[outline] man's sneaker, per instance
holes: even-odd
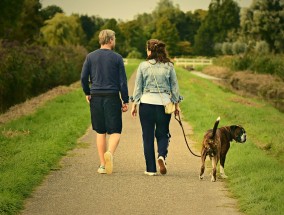
[[[111,153],[112,152],[107,151],[107,153],[106,151],[104,155],[105,163],[105,169],[107,174],[111,174],[113,171],[113,157]]]
[[[158,161],[159,169],[161,174],[163,174],[163,175],[167,173],[167,169],[164,157],[160,156],[159,155]]]
[[[105,166],[100,166],[97,171],[98,173],[102,174],[106,174]]]
[[[150,176],[156,176],[158,174],[155,172],[149,172],[145,171],[144,174]]]

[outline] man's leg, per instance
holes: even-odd
[[[101,166],[105,166],[105,163],[104,154],[106,151],[106,134],[101,134],[97,133],[97,144],[98,152],[100,160]]]
[[[112,155],[114,154],[119,143],[121,134],[119,133],[112,133],[114,134],[110,134],[109,138],[109,142],[108,140],[109,144],[108,151],[110,151]]]
[[[111,174],[113,171],[113,155],[119,143],[120,138],[120,134],[118,133],[112,133],[114,134],[110,134],[108,145],[109,145],[108,150],[104,155],[105,165],[105,169],[107,174]]]

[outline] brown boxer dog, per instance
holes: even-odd
[[[202,145],[201,154],[201,169],[199,178],[203,180],[205,167],[205,161],[208,154],[212,162],[212,174],[211,181],[214,182],[216,181],[216,169],[219,159],[220,161],[220,174],[222,178],[227,178],[227,177],[224,171],[224,166],[227,153],[230,147],[230,142],[233,140],[240,143],[244,143],[246,140],[246,133],[245,129],[241,126],[237,125],[226,126],[219,128],[218,127],[219,122],[221,117],[218,117],[214,125],[213,129],[208,130],[205,134]]]

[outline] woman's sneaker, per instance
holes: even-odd
[[[105,163],[105,169],[107,174],[111,174],[113,171],[113,157],[111,153],[112,152],[107,151],[107,153],[106,151],[104,155]]]
[[[155,172],[149,172],[145,171],[144,174],[150,176],[156,176],[158,174]]]
[[[106,171],[104,166],[100,166],[97,171],[98,173],[102,174],[106,174]]]
[[[158,161],[159,169],[161,174],[164,175],[167,173],[167,169],[164,157],[160,156],[158,157]]]

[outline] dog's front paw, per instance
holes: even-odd
[[[220,176],[222,179],[225,179],[229,177],[223,173],[221,173]]]
[[[199,178],[201,181],[204,177],[204,175],[200,175]]]
[[[211,178],[211,182],[216,182],[216,179],[213,175]]]

